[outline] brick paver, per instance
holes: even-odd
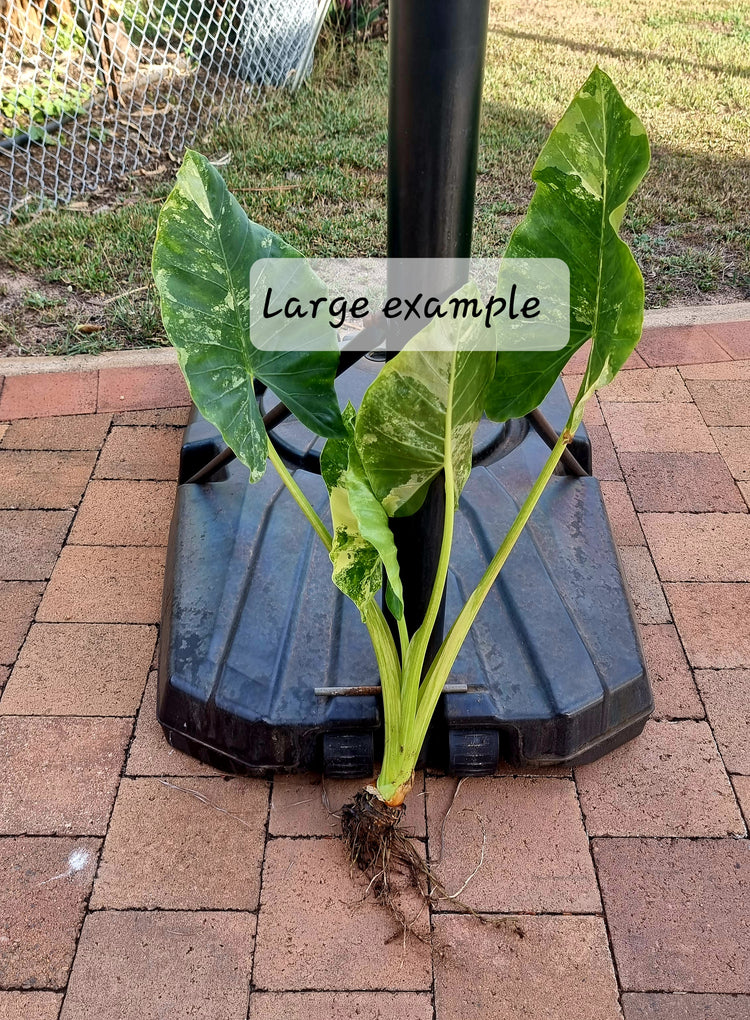
[[[0,582],[0,619],[2,623],[0,630],[0,663],[13,664],[32,620],[43,591],[43,585],[39,582],[10,582]]]
[[[565,779],[522,778],[465,779],[457,793],[455,779],[427,779],[427,802],[430,838],[430,857],[438,876],[450,894],[455,894],[478,867],[460,898],[477,911],[530,912],[595,912],[602,909],[586,836],[573,784]],[[440,900],[439,910],[457,909],[452,903]]]
[[[19,834],[102,835],[105,831],[116,792],[132,724],[131,720],[25,717],[0,716],[0,834]]]
[[[76,506],[82,496],[95,462],[96,454],[92,451],[74,451],[60,452],[13,450],[0,450],[0,508],[24,510],[49,509],[67,509]]]
[[[750,667],[750,583],[669,583],[664,586],[675,623],[681,635],[689,661],[693,667],[714,668]]]
[[[716,452],[716,444],[697,407],[691,403],[628,403],[620,402],[602,404],[604,416],[618,454],[642,452]]]
[[[750,669],[738,670],[696,670],[696,681],[706,707],[706,712],[727,769],[731,772],[750,775]]]
[[[634,546],[620,548],[620,556],[638,622],[643,625],[666,623],[670,621],[670,613],[649,552],[646,547]]]
[[[13,376],[7,377],[0,393],[0,420],[10,420],[20,418],[59,416],[91,413],[96,411],[98,373],[91,371],[62,373],[44,373]]]
[[[653,692],[655,705],[654,712],[655,718],[703,718],[704,710],[677,632],[672,624],[644,626],[640,628],[648,673]]]
[[[648,722],[641,736],[594,763],[576,768],[575,775],[588,833],[592,836],[710,836],[745,835],[745,829],[731,786],[707,723],[687,720],[678,722]]]
[[[645,545],[645,539],[628,490],[624,482],[610,481],[602,481],[601,490],[615,541],[618,546],[639,545]]]
[[[84,926],[60,1020],[100,1020],[111,1017],[120,1020],[193,1020],[246,1020],[256,917],[244,912],[119,912],[90,913]]]
[[[733,777],[732,781],[739,804],[744,816],[746,824],[750,832],[750,777],[738,775]]]
[[[672,513],[668,514],[641,514],[641,522],[660,577],[664,581],[750,581],[750,514],[692,514]]]
[[[433,1020],[432,995],[424,993],[394,992],[256,992],[251,993],[248,1020],[311,1020],[321,1018],[328,1020],[419,1020]]]
[[[626,993],[623,997],[624,1020],[746,1020],[750,1013],[750,996],[744,996],[680,993]]]
[[[686,384],[707,425],[712,426],[750,426],[750,380],[691,380]]]
[[[154,624],[159,622],[164,571],[165,551],[162,547],[112,547],[67,545],[62,551],[39,608],[37,618],[46,622],[109,622]]]
[[[339,811],[363,786],[364,780],[345,780],[325,779],[316,775],[281,775],[274,778],[271,803],[269,830],[273,835],[297,836],[316,835],[338,835],[340,831]],[[426,834],[424,775],[419,773],[406,804],[405,827],[414,836],[423,838]]]
[[[435,937],[442,950],[436,960],[436,1014],[443,1020],[481,1020],[522,1017],[530,1020],[620,1020],[616,983],[603,922],[597,917],[509,916],[501,919],[493,926],[479,924],[471,918],[442,915],[435,922]]]
[[[0,991],[0,1020],[57,1020],[62,1000],[62,994],[51,992],[19,991]]]
[[[156,641],[156,627],[107,624],[49,624],[37,623],[32,626],[0,704],[0,713],[38,715],[134,715],[140,703]]]
[[[175,497],[174,484],[169,482],[125,481],[107,481],[93,480],[89,485],[76,517],[69,540],[70,544],[125,546],[141,546],[166,545]]]
[[[732,323],[716,323],[704,327],[711,336],[731,357],[739,359],[750,358],[750,329],[746,320]]]
[[[485,913],[488,924],[457,913],[455,900],[426,907],[412,894],[401,893],[400,905],[432,946],[405,935],[399,923],[366,893],[367,880],[351,871],[339,834],[337,810],[362,783],[303,776],[232,780],[169,746],[156,720],[156,641],[167,534],[187,406],[162,406],[187,399],[175,365],[56,374],[10,377],[0,397],[0,479],[0,902],[0,1020],[207,1018],[211,1020],[410,1018],[417,1020],[620,1020],[618,989],[625,1020],[741,1020],[750,1015],[750,890],[750,702],[750,514],[750,322],[649,332],[621,377],[586,409],[594,462],[636,610],[655,701],[655,719],[638,739],[584,767],[538,769],[501,764],[496,778],[466,780],[454,800],[455,780],[419,775],[407,807],[407,823],[450,890]],[[580,385],[583,353],[565,371],[568,393]]]
[[[599,392],[599,400],[603,402],[690,402],[691,396],[677,368],[656,368],[636,372],[622,373],[610,384]]]
[[[365,898],[366,881],[357,874],[352,875],[341,840],[328,838],[297,839],[279,838],[267,843],[254,972],[255,987],[271,990],[388,990],[429,991],[432,981],[430,949],[424,942],[411,939],[405,948],[399,924],[371,898]],[[417,918],[414,925],[426,933],[429,921],[413,896],[407,897],[403,908],[409,918]]]
[[[638,346],[638,352],[649,367],[684,365],[693,363],[716,362],[730,359],[730,355],[724,350],[703,326],[685,326],[683,327],[665,327],[645,331],[642,339]]]
[[[0,580],[11,581],[26,581],[45,580],[50,577],[59,555],[73,517],[73,511],[0,510]]]
[[[194,909],[234,909],[253,910],[257,908],[268,803],[268,785],[262,781],[237,778],[225,781],[224,777],[166,781],[151,778],[123,780],[119,792],[92,897],[92,907]]]
[[[92,839],[48,838],[0,838],[0,988],[64,988],[75,951],[75,945],[95,871],[100,841]]]
[[[178,365],[100,369],[97,407],[99,411],[139,410],[190,404],[190,400],[186,384]]]
[[[68,450],[99,450],[110,427],[111,414],[86,414],[57,417],[22,419],[13,422],[0,440],[0,449],[61,451]]]
[[[164,426],[183,427],[188,424],[191,409],[190,405],[185,407],[159,408],[144,410],[127,411],[116,413],[113,417],[113,424],[119,426]]]
[[[182,435],[179,430],[169,427],[137,427],[115,426],[111,431],[103,447],[95,472],[95,477],[106,479],[161,480],[173,480],[177,478]]]
[[[746,507],[730,472],[719,453],[639,453],[620,453],[620,461],[627,485],[637,512],[746,512]]]
[[[587,402],[584,411],[584,422],[587,427],[594,426],[604,426],[605,423],[601,412],[598,399],[592,399]],[[565,389],[571,403],[574,401],[579,391],[583,376],[582,374],[572,375],[565,375],[562,376]]]
[[[592,448],[592,463],[594,476],[601,480],[622,481],[622,473],[609,431],[603,426],[596,426],[588,429],[589,436]]]
[[[685,365],[680,367],[679,372],[685,380],[750,380],[750,357],[744,360]],[[750,329],[747,334],[750,340]]]
[[[746,907],[750,889],[750,841],[733,839],[595,839],[594,850],[611,937],[622,988],[627,991],[676,991],[750,993],[750,919]]]
[[[739,481],[750,481],[750,427],[713,427],[711,431],[711,435],[734,478]]]

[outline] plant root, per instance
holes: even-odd
[[[401,824],[405,811],[405,806],[392,807],[386,804],[373,788],[357,792],[353,801],[342,808],[341,815],[342,831],[349,850],[351,865],[360,869],[370,881],[366,892],[371,894],[390,911],[403,929],[404,934],[408,933],[425,942],[430,938],[415,928],[415,922],[425,908],[437,904],[439,900],[448,899],[460,910],[485,921],[476,911],[450,894],[436,877]],[[412,920],[407,917],[400,902],[405,885],[417,891],[423,907]]]
[[[342,830],[349,850],[351,865],[360,869],[369,880],[367,892],[386,907],[398,922],[404,933],[409,933],[426,942],[425,935],[415,929],[415,919],[409,919],[400,903],[403,884],[416,888],[423,903],[430,903],[429,871],[426,863],[400,825],[406,809],[403,805],[392,807],[386,804],[375,791],[368,789],[357,792],[353,801],[342,808],[341,817]]]

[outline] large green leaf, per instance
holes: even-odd
[[[387,515],[372,491],[354,443],[354,408],[348,404],[343,416],[348,432],[348,439],[329,439],[321,453],[321,471],[329,491],[333,525],[333,541],[330,557],[333,564],[333,581],[362,611],[371,597],[375,595],[382,585],[382,571],[384,565],[394,598],[391,602],[396,617],[400,618],[403,612],[403,594],[394,539],[389,527]]]
[[[256,259],[300,257],[298,252],[272,232],[250,221],[229,191],[217,170],[202,155],[188,150],[177,176],[177,181],[160,214],[152,266],[167,335],[175,347],[194,402],[204,416],[214,423],[237,456],[250,468],[251,480],[257,480],[266,468],[267,440],[252,386],[256,378],[272,389],[304,424],[324,436],[345,434],[333,385],[338,359],[335,333],[329,326],[329,349],[321,351],[278,353],[256,349],[249,335],[249,271]]]
[[[482,413],[486,388],[492,376],[495,357],[494,352],[474,349],[477,341],[486,337],[482,319],[434,318],[393,360],[387,363],[365,393],[355,426],[356,445],[373,491],[389,516],[408,516],[422,505],[431,481],[445,468],[448,461],[452,462],[456,503],[471,470],[473,436]],[[457,292],[457,296],[481,301],[478,289],[471,283]]]
[[[570,269],[570,337],[567,346],[556,352],[499,352],[494,380],[487,393],[487,414],[498,421],[521,416],[538,406],[571,356],[588,338],[593,341],[586,371],[570,422],[577,425],[585,401],[598,388],[608,383],[622,366],[642,335],[644,292],[642,276],[626,244],[618,236],[626,203],[645,173],[649,162],[649,146],[642,123],[625,105],[609,77],[596,67],[548,138],[531,175],[538,184],[526,215],[512,235],[505,255],[509,258],[560,258]]]

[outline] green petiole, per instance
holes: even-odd
[[[422,675],[430,637],[436,621],[447,579],[454,529],[454,483],[451,458],[447,456],[444,477],[446,504],[441,550],[432,591],[423,622],[409,640],[403,618],[398,623],[401,660],[384,614],[373,598],[363,609],[364,622],[371,639],[380,675],[386,731],[384,757],[377,783],[378,792],[387,803],[400,804],[409,790],[414,769],[431,720],[444,686],[473,623],[531,515],[573,435],[577,423],[571,419],[557,442],[519,511],[504,540],[450,629],[423,680]],[[269,440],[269,457],[293,497],[330,553],[332,537]],[[582,407],[578,405],[576,419],[580,418]]]

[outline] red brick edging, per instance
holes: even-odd
[[[9,359],[4,363],[0,361],[0,413],[0,421],[19,419],[183,406],[190,403],[188,391],[178,365],[175,352],[170,349],[151,349],[133,352],[64,358]]]
[[[24,358],[0,360],[0,421],[28,418],[185,406],[190,400],[174,351],[168,347],[93,356],[87,355],[64,358]],[[627,368],[660,367],[750,359],[750,327],[747,321],[678,325],[654,325],[646,328],[636,353],[628,361]],[[568,375],[582,371],[588,351],[584,348],[577,353],[566,368]],[[709,317],[713,305],[703,310],[676,310],[672,317]],[[666,313],[647,313],[647,321],[660,322]],[[722,306],[715,306],[718,318]]]

